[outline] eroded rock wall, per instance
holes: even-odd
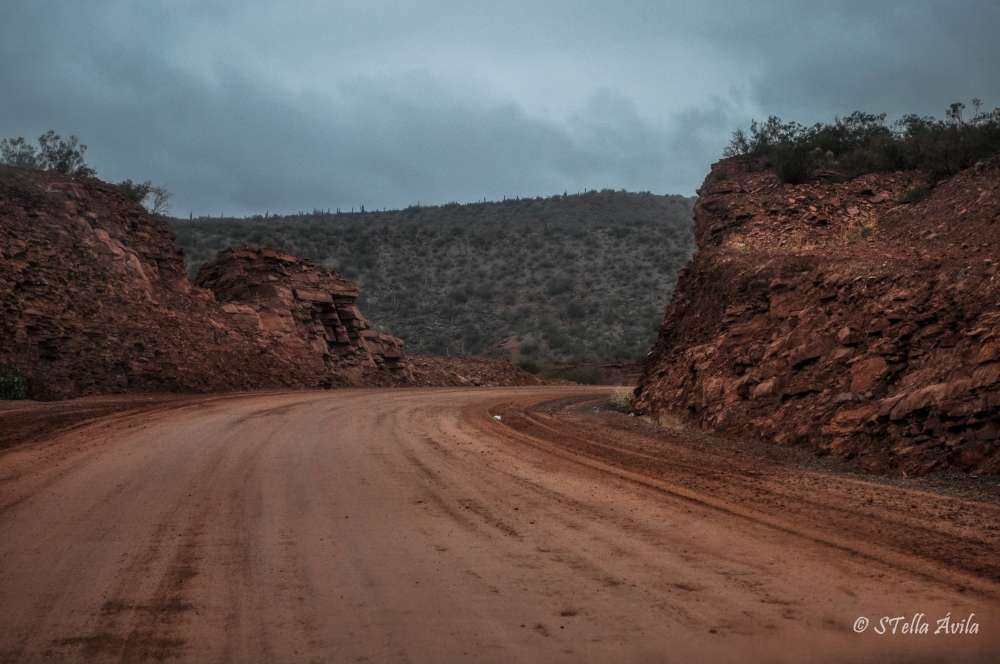
[[[195,281],[196,285],[213,291],[225,312],[242,318],[259,329],[272,346],[294,353],[312,353],[322,358],[326,369],[325,386],[405,383],[413,381],[412,370],[403,354],[403,342],[398,338],[372,329],[355,304],[359,294],[357,284],[340,277],[333,271],[281,250],[246,246],[224,250],[213,260],[203,265]]]
[[[0,365],[17,366],[28,379],[29,396],[40,400],[125,392],[218,392],[267,388],[314,388],[348,385],[408,384],[413,380],[399,340],[371,329],[354,303],[358,287],[329,271],[283,252],[244,249],[225,252],[211,264],[203,280],[216,291],[192,286],[170,227],[122,195],[116,187],[93,179],[0,167]]]
[[[915,189],[929,185],[920,174],[879,174],[839,184],[829,180],[798,186],[779,184],[770,173],[750,172],[740,162],[729,160],[713,165],[695,209],[698,252],[682,274],[639,385],[634,407],[654,415],[675,417],[702,428],[733,437],[753,436],[842,458],[865,470],[919,475],[936,470],[1000,473],[1000,280],[996,279],[1000,245],[1000,168],[995,164],[966,171],[939,185],[919,203],[909,203]]]

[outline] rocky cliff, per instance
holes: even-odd
[[[104,393],[174,391],[210,392],[249,389],[405,382],[409,375],[399,341],[368,329],[353,303],[357,287],[325,270],[278,252],[231,252],[215,262],[229,270],[206,283],[218,289],[225,302],[218,302],[212,290],[192,286],[185,271],[182,252],[168,226],[122,195],[116,187],[91,179],[0,167],[0,365],[18,366],[27,379],[31,398],[52,399]],[[250,300],[237,291],[239,286],[256,288]],[[332,333],[332,346],[317,343]]]
[[[412,372],[402,353],[403,343],[400,339],[372,329],[355,304],[359,292],[356,284],[341,277],[331,270],[318,266],[307,260],[276,249],[247,247],[225,249],[201,268],[195,282],[197,286],[212,290],[226,313],[239,317],[258,329],[269,344],[276,348],[289,347],[299,354],[315,354],[322,358],[327,373],[322,386],[376,384],[389,384],[393,382],[413,382]]]
[[[778,183],[772,173],[752,172],[739,160],[726,160],[714,165],[700,192],[695,211],[698,252],[682,274],[637,389],[635,408],[663,419],[672,418],[732,437],[755,437],[838,457],[868,471],[916,475],[947,469],[994,475],[1000,472],[1000,282],[995,279],[1000,250],[1000,166],[983,163],[933,187],[918,173],[876,174],[841,183],[821,172],[813,183],[795,186]]]

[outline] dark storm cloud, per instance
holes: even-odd
[[[941,114],[948,102],[978,96],[996,106],[998,9],[989,3],[717,3],[709,7],[664,3],[532,3],[528,4],[418,3],[108,2],[4,4],[0,11],[0,134],[36,137],[49,128],[78,136],[91,146],[88,157],[105,179],[152,179],[176,192],[175,213],[241,213],[359,206],[376,207],[557,193],[604,187],[691,194],[737,124],[774,113],[810,123],[855,110]]]
[[[941,115],[950,103],[978,97],[995,107],[1000,105],[1000,4],[993,0],[951,1],[910,0],[885,2],[852,1],[735,3],[699,26],[699,35],[716,41],[724,50],[762,64],[750,87],[753,106],[765,115],[775,113],[807,121],[821,121],[856,110],[887,113],[894,118],[906,113]]]

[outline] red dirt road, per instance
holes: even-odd
[[[536,387],[477,389],[342,390],[173,400],[156,410],[115,414],[0,452],[0,661],[388,662],[995,661],[1000,654],[1000,586],[997,538],[1000,508],[988,495],[944,494],[927,485],[901,486],[777,460],[700,438],[572,408],[533,407],[544,402],[603,404],[604,388]],[[921,613],[929,634],[875,634],[880,619]],[[940,617],[960,621],[974,612],[978,634],[934,634]],[[872,622],[863,634],[852,628],[862,615]]]

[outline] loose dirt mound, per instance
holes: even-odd
[[[752,436],[849,460],[857,467],[873,471],[918,474],[950,468],[991,475],[1000,472],[1000,330],[1000,282],[995,282],[1000,236],[1000,168],[995,164],[966,171],[937,186],[922,201],[912,204],[929,184],[918,174],[869,175],[841,184],[829,181],[796,186],[777,183],[771,173],[750,173],[736,160],[714,164],[695,210],[699,251],[682,275],[637,391],[636,408],[655,414],[668,414],[733,437]]]

